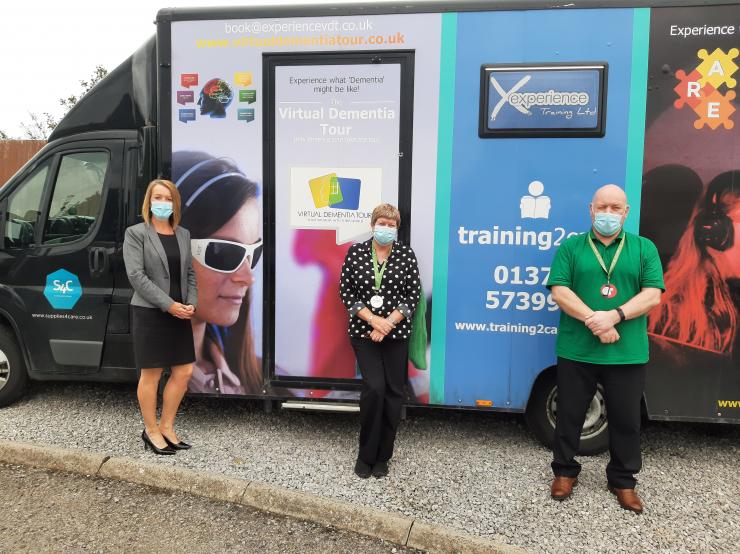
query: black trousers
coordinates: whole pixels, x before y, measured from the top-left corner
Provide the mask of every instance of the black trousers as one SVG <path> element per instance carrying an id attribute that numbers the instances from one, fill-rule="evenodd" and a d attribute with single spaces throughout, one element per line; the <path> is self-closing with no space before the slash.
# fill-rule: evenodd
<path id="1" fill-rule="evenodd" d="M 595 393 L 598 381 L 603 385 L 607 414 L 611 457 L 606 469 L 607 483 L 616 488 L 634 488 L 636 483 L 634 475 L 640 471 L 642 464 L 640 445 L 641 403 L 645 381 L 645 364 L 623 365 L 609 365 L 593 364 L 558 358 L 557 373 L 557 413 L 552 468 L 556 476 L 577 477 L 582 466 L 574 459 L 579 447 L 581 433 L 587 409 Z"/>
<path id="2" fill-rule="evenodd" d="M 361 425 L 358 458 L 369 465 L 390 460 L 392 456 L 397 429 L 400 421 L 408 359 L 408 340 L 386 339 L 378 344 L 369 339 L 351 338 L 351 343 L 355 352 L 363 381 L 363 386 L 360 398 L 360 417 Z"/>

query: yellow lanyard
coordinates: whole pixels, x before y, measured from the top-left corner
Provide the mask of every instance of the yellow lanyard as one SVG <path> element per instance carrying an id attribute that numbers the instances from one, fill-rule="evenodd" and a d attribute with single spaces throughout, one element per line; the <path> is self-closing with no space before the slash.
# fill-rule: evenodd
<path id="1" fill-rule="evenodd" d="M 619 258 L 623 248 L 626 241 L 626 233 L 622 238 L 619 246 L 608 270 L 607 269 L 603 258 L 596 247 L 589 233 L 588 240 L 589 244 L 597 260 L 602 268 L 605 272 L 607 277 L 607 284 L 610 284 L 610 278 Z"/>

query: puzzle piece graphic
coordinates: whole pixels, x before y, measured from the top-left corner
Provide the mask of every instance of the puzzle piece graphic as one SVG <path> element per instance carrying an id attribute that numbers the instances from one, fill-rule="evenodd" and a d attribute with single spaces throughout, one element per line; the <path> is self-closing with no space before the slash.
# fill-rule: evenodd
<path id="1" fill-rule="evenodd" d="M 675 88 L 674 86 L 674 90 L 679 97 L 674 103 L 674 108 L 681 109 L 684 105 L 688 105 L 693 108 L 700 104 L 704 99 L 712 93 L 715 89 L 712 85 L 708 83 L 702 88 L 700 81 L 702 75 L 696 69 L 687 75 L 683 70 L 678 70 L 674 76 L 681 81 Z"/>
<path id="2" fill-rule="evenodd" d="M 716 90 L 693 109 L 699 117 L 694 123 L 694 127 L 698 130 L 708 125 L 713 131 L 721 125 L 726 129 L 732 129 L 735 123 L 729 118 L 736 110 L 732 103 L 736 95 L 735 91 L 729 91 L 724 95 Z"/>
<path id="3" fill-rule="evenodd" d="M 702 49 L 697 52 L 698 57 L 704 60 L 696 69 L 703 76 L 700 80 L 700 84 L 710 83 L 714 88 L 718 88 L 724 83 L 729 88 L 734 88 L 736 85 L 736 80 L 731 77 L 738 69 L 738 65 L 734 62 L 734 58 L 738 57 L 740 50 L 732 47 L 727 54 L 721 48 L 716 48 L 710 55 L 706 49 Z"/>

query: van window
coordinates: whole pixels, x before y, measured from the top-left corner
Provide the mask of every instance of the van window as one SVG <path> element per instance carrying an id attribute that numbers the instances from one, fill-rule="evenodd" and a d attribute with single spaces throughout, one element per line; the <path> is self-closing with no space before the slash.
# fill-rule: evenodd
<path id="1" fill-rule="evenodd" d="M 109 162 L 109 154 L 105 152 L 86 152 L 63 155 L 57 175 L 43 237 L 43 244 L 55 244 L 68 242 L 82 238 L 90 231 L 101 211 L 103 187 Z"/>
<path id="2" fill-rule="evenodd" d="M 22 182 L 9 196 L 5 232 L 5 248 L 24 248 L 34 243 L 35 237 L 35 227 L 40 215 L 40 207 L 46 179 L 51 162 L 47 161 Z"/>

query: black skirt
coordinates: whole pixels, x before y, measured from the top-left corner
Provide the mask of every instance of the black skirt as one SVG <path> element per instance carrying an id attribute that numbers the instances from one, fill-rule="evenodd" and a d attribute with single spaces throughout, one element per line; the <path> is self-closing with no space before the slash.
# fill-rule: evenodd
<path id="1" fill-rule="evenodd" d="M 159 309 L 136 306 L 132 306 L 133 318 L 133 338 L 134 352 L 137 368 L 161 368 L 194 363 L 195 357 L 192 325 L 190 320 L 176 318 L 170 314 Z"/>

